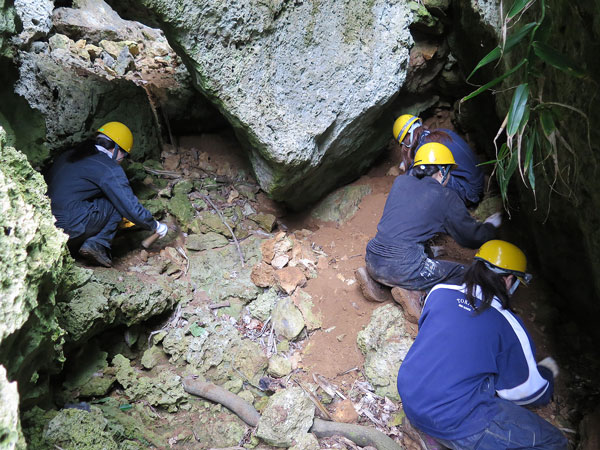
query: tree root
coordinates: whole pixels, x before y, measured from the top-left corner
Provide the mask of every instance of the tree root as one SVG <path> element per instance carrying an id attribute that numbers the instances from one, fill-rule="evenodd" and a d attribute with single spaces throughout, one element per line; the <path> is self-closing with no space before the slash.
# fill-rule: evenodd
<path id="1" fill-rule="evenodd" d="M 401 446 L 385 434 L 373 428 L 358 425 L 326 421 L 321 419 L 315 418 L 310 431 L 320 438 L 341 435 L 351 440 L 359 446 L 373 446 L 380 450 L 402 450 Z M 204 398 L 220 404 L 228 408 L 247 424 L 253 427 L 257 426 L 260 415 L 253 406 L 238 396 L 216 385 L 189 376 L 183 379 L 183 389 L 190 394 Z"/>
<path id="2" fill-rule="evenodd" d="M 214 384 L 195 379 L 191 376 L 187 376 L 182 382 L 184 390 L 189 393 L 215 402 L 221 404 L 229 409 L 247 424 L 252 427 L 256 427 L 260 418 L 260 415 L 253 406 L 237 395 L 230 392 Z"/>

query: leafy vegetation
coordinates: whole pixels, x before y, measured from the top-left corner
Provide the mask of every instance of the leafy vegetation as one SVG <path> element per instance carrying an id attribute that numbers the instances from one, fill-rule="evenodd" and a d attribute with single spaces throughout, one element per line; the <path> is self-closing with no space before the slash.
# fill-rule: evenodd
<path id="1" fill-rule="evenodd" d="M 515 0 L 503 19 L 500 44 L 479 61 L 467 79 L 471 79 L 481 68 L 496 61 L 496 67 L 509 67 L 506 71 L 463 98 L 462 103 L 504 82 L 513 93 L 508 111 L 494 140 L 497 158 L 484 164 L 495 164 L 494 172 L 497 178 L 503 202 L 508 205 L 507 192 L 510 179 L 517 173 L 525 186 L 532 190 L 535 199 L 537 178 L 541 173 L 550 190 L 569 197 L 573 195 L 572 187 L 576 170 L 576 156 L 571 145 L 561 132 L 565 112 L 579 114 L 587 123 L 587 142 L 591 150 L 588 116 L 579 109 L 567 104 L 544 100 L 544 80 L 556 69 L 582 80 L 590 80 L 586 74 L 572 59 L 558 51 L 548 43 L 551 37 L 546 19 L 546 0 Z M 524 16 L 537 18 L 533 21 L 520 26 Z M 506 56 L 513 52 L 511 65 Z M 498 149 L 498 140 L 501 136 L 503 142 Z"/>

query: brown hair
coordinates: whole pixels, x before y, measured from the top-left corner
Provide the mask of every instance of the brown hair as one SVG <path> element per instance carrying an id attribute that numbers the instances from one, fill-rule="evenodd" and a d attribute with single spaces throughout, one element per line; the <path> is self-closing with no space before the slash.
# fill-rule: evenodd
<path id="1" fill-rule="evenodd" d="M 452 142 L 452 138 L 449 134 L 444 131 L 438 129 L 430 131 L 423 125 L 415 130 L 413 138 L 413 144 L 410 149 L 410 156 L 413 161 L 417 150 L 420 146 L 426 143 L 435 142 L 445 144 Z M 426 131 L 430 132 L 424 136 L 423 135 Z"/>

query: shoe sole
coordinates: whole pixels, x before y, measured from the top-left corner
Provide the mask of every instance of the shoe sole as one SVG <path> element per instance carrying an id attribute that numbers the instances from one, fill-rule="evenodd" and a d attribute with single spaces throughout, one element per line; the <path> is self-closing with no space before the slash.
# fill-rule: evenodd
<path id="1" fill-rule="evenodd" d="M 366 272 L 366 268 L 360 268 L 355 271 L 355 275 L 360 288 L 363 295 L 367 300 L 381 303 L 391 299 L 389 295 L 383 288 L 377 286 L 377 281 L 373 280 Z"/>
<path id="2" fill-rule="evenodd" d="M 395 302 L 400 305 L 403 311 L 406 320 L 414 324 L 418 324 L 419 319 L 421 314 L 421 308 L 414 305 L 414 299 L 410 298 L 418 291 L 411 291 L 398 287 L 394 287 L 391 291 L 392 296 Z M 417 304 L 420 302 L 417 300 Z M 413 310 L 416 308 L 416 311 Z M 420 294 L 418 294 L 420 298 Z"/>
<path id="3" fill-rule="evenodd" d="M 89 251 L 85 249 L 79 249 L 79 254 L 86 258 L 89 262 L 90 261 L 94 262 L 101 266 L 109 268 L 112 267 L 112 262 L 100 259 L 97 256 L 94 252 Z"/>

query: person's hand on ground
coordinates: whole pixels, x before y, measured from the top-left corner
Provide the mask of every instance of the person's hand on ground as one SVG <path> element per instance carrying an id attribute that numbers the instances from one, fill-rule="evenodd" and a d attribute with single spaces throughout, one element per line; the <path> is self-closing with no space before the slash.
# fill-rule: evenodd
<path id="1" fill-rule="evenodd" d="M 165 237 L 168 231 L 168 228 L 166 224 L 162 223 L 157 221 L 156 224 L 157 225 L 155 231 L 159 236 L 159 238 L 161 238 Z"/>
<path id="2" fill-rule="evenodd" d="M 545 367 L 551 371 L 555 379 L 558 376 L 559 372 L 558 364 L 556 362 L 553 358 L 548 356 L 539 362 L 538 361 L 538 365 Z"/>
<path id="3" fill-rule="evenodd" d="M 494 227 L 499 228 L 502 222 L 502 216 L 500 212 L 498 212 L 491 215 L 487 218 L 485 219 L 484 223 L 489 223 L 493 225 Z"/>

